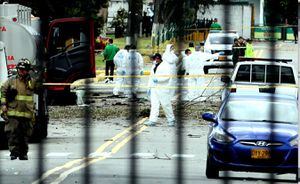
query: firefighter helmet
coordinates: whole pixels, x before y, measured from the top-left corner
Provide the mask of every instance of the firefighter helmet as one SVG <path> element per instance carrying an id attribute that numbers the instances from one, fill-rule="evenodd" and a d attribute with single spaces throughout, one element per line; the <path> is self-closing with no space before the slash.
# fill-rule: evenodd
<path id="1" fill-rule="evenodd" d="M 30 61 L 26 58 L 21 58 L 18 63 L 16 67 L 18 69 L 23 69 L 28 71 L 32 69 L 31 66 L 31 65 Z"/>

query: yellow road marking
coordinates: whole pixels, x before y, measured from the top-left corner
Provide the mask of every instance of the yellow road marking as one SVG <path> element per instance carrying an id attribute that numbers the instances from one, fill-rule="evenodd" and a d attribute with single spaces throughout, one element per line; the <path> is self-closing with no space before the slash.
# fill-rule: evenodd
<path id="1" fill-rule="evenodd" d="M 88 159 L 87 161 L 80 165 L 76 167 L 70 169 L 60 174 L 58 178 L 53 182 L 49 183 L 52 184 L 58 184 L 64 181 L 70 174 L 75 172 L 90 165 L 95 163 L 99 161 L 105 160 L 108 157 L 99 157 L 101 158 L 96 158 Z M 140 129 L 133 134 L 131 134 L 124 139 L 114 147 L 113 148 L 111 152 L 113 153 L 117 153 L 120 149 L 134 137 L 141 133 L 143 131 L 148 127 L 146 126 L 142 126 Z"/>
<path id="2" fill-rule="evenodd" d="M 63 169 L 68 169 L 72 167 L 72 166 L 88 159 L 85 157 L 82 158 L 71 161 L 70 161 L 65 164 L 61 166 L 59 166 L 50 170 L 49 170 L 42 175 L 41 178 L 33 182 L 32 184 L 38 184 L 42 181 L 49 177 L 51 175 Z M 125 135 L 126 133 L 130 132 L 133 128 L 134 127 L 139 125 L 143 123 L 147 118 L 144 118 L 132 126 L 127 128 L 120 133 L 115 136 L 109 140 L 112 140 L 106 142 L 98 148 L 97 149 L 95 152 L 98 153 L 100 153 L 109 146 L 121 137 Z"/>

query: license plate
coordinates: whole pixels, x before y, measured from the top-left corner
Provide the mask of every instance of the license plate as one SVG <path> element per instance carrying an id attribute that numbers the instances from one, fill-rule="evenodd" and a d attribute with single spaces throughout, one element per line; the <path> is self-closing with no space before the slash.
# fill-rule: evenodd
<path id="1" fill-rule="evenodd" d="M 263 149 L 252 149 L 251 152 L 251 158 L 254 159 L 269 159 L 271 158 L 270 151 L 271 150 Z"/>

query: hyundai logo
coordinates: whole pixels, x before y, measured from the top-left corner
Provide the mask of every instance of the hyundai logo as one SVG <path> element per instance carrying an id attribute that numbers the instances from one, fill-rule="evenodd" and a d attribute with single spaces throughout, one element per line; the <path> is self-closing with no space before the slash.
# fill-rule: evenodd
<path id="1" fill-rule="evenodd" d="M 256 144 L 256 146 L 261 146 L 262 147 L 267 145 L 267 142 L 263 141 L 257 141 Z"/>

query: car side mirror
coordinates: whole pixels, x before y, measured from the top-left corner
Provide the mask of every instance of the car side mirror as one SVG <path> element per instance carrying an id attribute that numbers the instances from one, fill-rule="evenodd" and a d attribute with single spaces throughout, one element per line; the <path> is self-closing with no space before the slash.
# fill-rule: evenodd
<path id="1" fill-rule="evenodd" d="M 205 42 L 203 40 L 201 43 L 200 41 L 200 46 L 204 46 Z"/>
<path id="2" fill-rule="evenodd" d="M 207 120 L 205 121 L 216 122 L 216 116 L 214 114 L 207 112 L 202 114 L 202 119 Z"/>
<path id="3" fill-rule="evenodd" d="M 227 84 L 230 83 L 231 80 L 229 76 L 222 76 L 221 79 L 221 81 Z"/>

